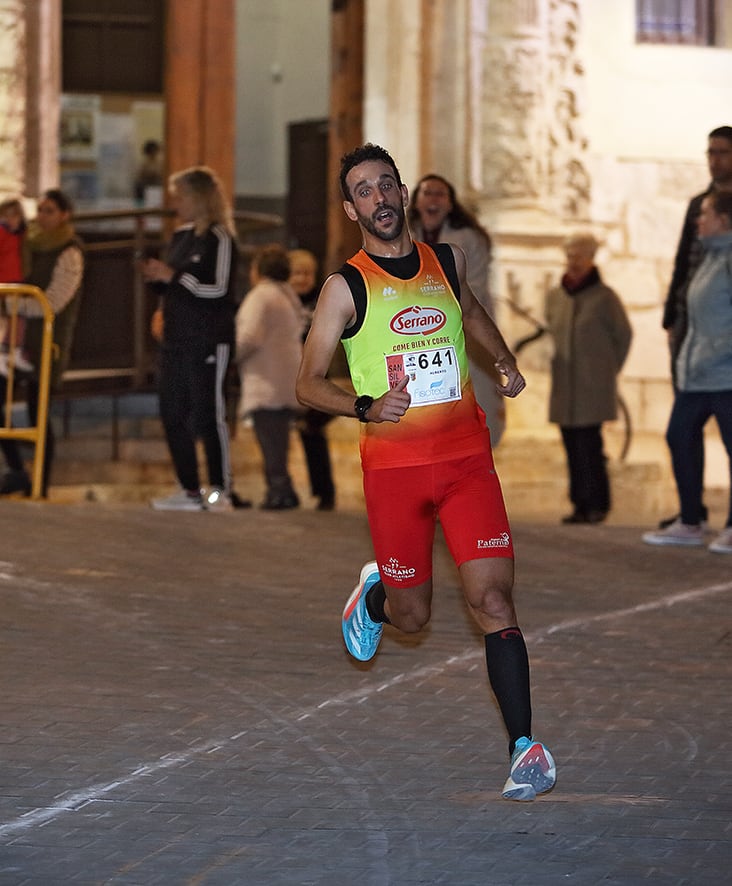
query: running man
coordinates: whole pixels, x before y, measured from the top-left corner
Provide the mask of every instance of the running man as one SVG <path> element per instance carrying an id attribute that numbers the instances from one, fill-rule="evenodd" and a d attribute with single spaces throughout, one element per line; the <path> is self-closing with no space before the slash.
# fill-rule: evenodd
<path id="1" fill-rule="evenodd" d="M 340 182 L 346 216 L 359 225 L 364 247 L 324 283 L 305 347 L 296 390 L 301 404 L 332 414 L 358 418 L 363 424 L 360 446 L 366 506 L 376 561 L 366 564 L 343 612 L 343 634 L 348 652 L 359 661 L 369 661 L 376 653 L 385 623 L 407 633 L 418 632 L 429 622 L 432 594 L 432 554 L 437 517 L 457 567 L 469 610 L 485 636 L 487 671 L 509 736 L 510 773 L 502 792 L 507 799 L 530 800 L 553 787 L 557 773 L 550 751 L 532 737 L 528 654 L 512 600 L 514 575 L 512 539 L 484 416 L 475 400 L 465 352 L 464 327 L 491 354 L 504 381 L 499 392 L 514 398 L 526 385 L 501 334 L 475 298 L 467 282 L 465 256 L 459 248 L 448 244 L 429 245 L 413 241 L 404 217 L 409 195 L 392 158 L 384 148 L 367 143 L 341 158 Z M 326 377 L 339 339 L 343 341 L 357 398 Z"/>

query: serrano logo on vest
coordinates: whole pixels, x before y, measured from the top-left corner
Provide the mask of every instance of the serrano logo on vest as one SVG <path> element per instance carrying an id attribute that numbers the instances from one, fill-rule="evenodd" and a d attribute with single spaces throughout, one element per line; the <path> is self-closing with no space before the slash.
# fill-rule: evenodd
<path id="1" fill-rule="evenodd" d="M 447 319 L 445 313 L 436 307 L 422 308 L 418 306 L 412 306 L 397 313 L 390 322 L 390 327 L 393 332 L 402 335 L 431 335 L 443 327 Z"/>

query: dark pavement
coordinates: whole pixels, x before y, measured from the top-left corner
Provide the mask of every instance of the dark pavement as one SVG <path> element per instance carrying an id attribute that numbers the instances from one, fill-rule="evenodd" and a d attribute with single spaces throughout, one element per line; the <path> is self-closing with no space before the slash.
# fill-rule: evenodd
<path id="1" fill-rule="evenodd" d="M 0 884 L 118 884 L 396 886 L 419 884 L 723 884 L 732 880 L 732 558 L 697 550 L 653 549 L 639 542 L 641 527 L 516 524 L 517 602 L 531 654 L 536 735 L 552 748 L 559 766 L 557 787 L 533 803 L 512 803 L 499 797 L 507 769 L 506 738 L 487 686 L 482 645 L 462 606 L 455 572 L 440 539 L 436 559 L 437 588 L 431 628 L 417 638 L 401 638 L 388 628 L 379 654 L 368 666 L 351 662 L 341 643 L 340 611 L 370 550 L 365 517 L 358 513 L 240 511 L 229 514 L 154 513 L 143 505 L 67 505 L 1 501 L 0 605 L 2 686 L 0 728 Z"/>

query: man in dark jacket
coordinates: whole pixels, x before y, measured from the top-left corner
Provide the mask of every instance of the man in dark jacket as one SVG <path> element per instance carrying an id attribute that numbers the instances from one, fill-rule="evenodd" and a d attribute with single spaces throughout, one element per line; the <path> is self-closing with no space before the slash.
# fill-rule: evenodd
<path id="1" fill-rule="evenodd" d="M 686 300 L 686 284 L 691 274 L 701 261 L 701 247 L 698 240 L 696 223 L 703 198 L 712 191 L 732 191 L 732 126 L 722 126 L 710 131 L 708 138 L 707 157 L 711 180 L 706 190 L 692 198 L 687 209 L 675 257 L 673 272 L 665 303 L 662 325 L 669 333 L 672 367 L 686 332 L 687 319 Z"/>
<path id="2" fill-rule="evenodd" d="M 701 262 L 702 250 L 697 234 L 697 220 L 704 197 L 715 191 L 732 191 L 732 126 L 722 126 L 710 131 L 708 138 L 707 158 L 711 181 L 706 190 L 692 198 L 688 206 L 675 256 L 673 272 L 664 307 L 662 326 L 668 331 L 672 374 L 675 382 L 675 362 L 687 330 L 687 312 L 686 293 L 688 280 Z M 677 514 L 660 521 L 659 526 L 663 529 L 675 521 L 679 515 Z M 704 507 L 704 521 L 708 512 Z"/>

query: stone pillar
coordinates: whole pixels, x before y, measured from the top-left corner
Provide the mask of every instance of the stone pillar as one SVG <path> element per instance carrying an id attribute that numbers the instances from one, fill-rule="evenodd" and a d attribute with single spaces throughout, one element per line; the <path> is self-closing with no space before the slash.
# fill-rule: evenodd
<path id="1" fill-rule="evenodd" d="M 0 194 L 21 193 L 25 190 L 25 157 L 26 151 L 25 134 L 26 88 L 26 33 L 24 3 L 20 0 L 0 0 Z"/>
<path id="2" fill-rule="evenodd" d="M 232 198 L 234 183 L 235 126 L 235 51 L 234 0 L 186 0 L 168 3 L 166 74 L 166 155 L 169 172 L 200 164 L 212 167 L 220 177 L 227 195 Z"/>
<path id="3" fill-rule="evenodd" d="M 512 348 L 536 329 L 526 316 L 543 321 L 545 294 L 561 275 L 564 259 L 561 244 L 568 231 L 589 222 L 591 186 L 587 165 L 587 144 L 581 120 L 584 74 L 577 50 L 582 0 L 472 0 L 470 91 L 472 113 L 471 172 L 479 215 L 490 231 L 494 245 L 492 283 L 500 328 Z M 543 339 L 521 351 L 520 364 L 530 381 L 525 394 L 507 404 L 509 427 L 535 426 L 544 420 L 548 395 L 548 364 L 550 343 Z"/>
<path id="4" fill-rule="evenodd" d="M 26 17 L 26 48 L 24 61 L 26 76 L 25 141 L 25 193 L 29 196 L 37 196 L 45 189 L 59 185 L 59 142 L 61 75 L 61 0 L 28 0 L 24 5 Z"/>
<path id="5" fill-rule="evenodd" d="M 327 248 L 325 266 L 326 273 L 336 269 L 360 248 L 361 242 L 357 226 L 347 219 L 343 210 L 339 181 L 340 158 L 363 141 L 364 48 L 363 43 L 365 0 L 334 0 L 331 21 L 331 79 L 328 175 Z"/>
<path id="6" fill-rule="evenodd" d="M 43 189 L 58 185 L 58 147 L 60 72 L 61 0 L 0 0 L 0 195 L 19 194 L 35 198 Z"/>
<path id="7" fill-rule="evenodd" d="M 424 28 L 423 24 L 424 0 L 366 0 L 364 132 L 365 140 L 381 144 L 393 155 L 407 186 L 420 174 L 423 112 L 422 100 Z"/>
<path id="8" fill-rule="evenodd" d="M 590 194 L 590 180 L 585 164 L 586 144 L 581 125 L 583 70 L 576 53 L 580 11 L 580 0 L 493 0 L 488 7 L 487 31 L 481 88 L 481 152 L 480 187 L 487 199 L 503 201 L 503 207 L 537 209 L 558 219 L 574 221 L 587 218 Z"/>
<path id="9" fill-rule="evenodd" d="M 470 53 L 470 5 L 468 0 L 422 0 L 422 20 L 420 98 L 421 111 L 418 120 L 420 131 L 420 147 L 418 177 L 433 172 L 443 175 L 453 183 L 461 199 L 465 200 L 468 187 L 468 148 L 471 129 L 471 118 L 468 97 Z"/>

